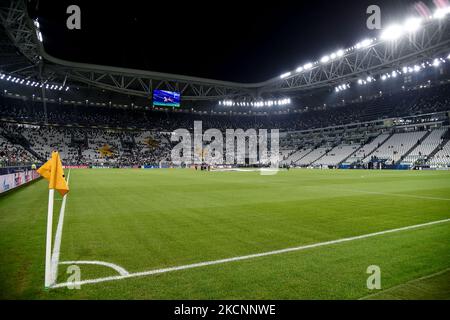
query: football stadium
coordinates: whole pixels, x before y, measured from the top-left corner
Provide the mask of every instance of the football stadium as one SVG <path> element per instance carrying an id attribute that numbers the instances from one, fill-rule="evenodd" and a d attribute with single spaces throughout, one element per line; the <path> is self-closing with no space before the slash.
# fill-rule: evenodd
<path id="1" fill-rule="evenodd" d="M 213 39 L 192 39 L 198 36 L 177 34 L 153 29 L 146 40 L 134 43 L 145 32 L 139 19 L 157 15 L 134 6 L 111 9 L 111 15 L 136 13 L 136 18 L 112 28 L 103 39 L 95 31 L 107 22 L 94 20 L 92 3 L 6 0 L 0 2 L 0 295 L 2 300 L 124 300 L 450 300 L 450 3 L 446 1 L 398 1 L 399 12 L 387 6 L 354 5 L 363 22 L 327 36 L 335 42 L 320 41 L 321 32 L 306 28 L 303 33 L 315 32 L 317 39 L 307 53 L 295 51 L 296 60 L 272 58 L 269 65 L 260 51 L 248 65 L 248 79 L 223 64 L 220 72 L 211 65 L 230 57 L 248 59 L 250 55 L 239 41 L 225 44 L 240 47 L 215 53 Z M 187 70 L 173 59 L 177 45 L 194 50 Z M 286 49 L 271 38 L 274 44 L 264 55 L 287 57 Z M 212 53 L 209 59 L 199 55 L 196 45 L 205 41 Z M 161 61 L 141 63 L 139 57 L 152 51 Z M 381 8 L 381 27 L 369 29 Z M 252 66 L 269 69 L 273 76 L 265 77 L 262 70 L 249 72 Z M 297 18 L 312 19 L 309 12 L 297 11 Z M 258 14 L 270 21 L 270 10 Z M 121 41 L 135 46 L 118 49 Z M 339 17 L 344 29 L 348 16 Z M 305 36 L 293 29 L 292 37 Z M 252 32 L 269 32 L 267 26 Z"/>

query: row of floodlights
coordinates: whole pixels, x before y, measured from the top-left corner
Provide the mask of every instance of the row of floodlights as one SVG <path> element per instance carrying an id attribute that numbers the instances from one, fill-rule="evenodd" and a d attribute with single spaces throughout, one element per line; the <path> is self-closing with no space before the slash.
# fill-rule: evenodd
<path id="1" fill-rule="evenodd" d="M 40 25 L 37 19 L 34 22 L 34 24 L 36 28 L 36 35 L 39 41 L 42 42 L 43 42 L 43 38 L 42 34 L 40 30 Z"/>
<path id="2" fill-rule="evenodd" d="M 350 88 L 351 87 L 349 83 L 345 84 L 343 84 L 336 87 L 335 86 L 335 91 L 337 92 L 344 91 Z"/>
<path id="3" fill-rule="evenodd" d="M 430 62 L 428 61 L 423 63 L 419 65 L 409 66 L 404 66 L 401 71 L 397 70 L 398 71 L 393 71 L 392 74 L 385 74 L 381 75 L 380 80 L 384 81 L 392 77 L 392 78 L 396 78 L 398 74 L 402 74 L 417 73 L 427 68 L 428 67 L 439 67 L 442 63 L 446 63 L 446 60 L 442 58 L 437 58 Z M 450 59 L 450 54 L 448 58 Z"/>
<path id="4" fill-rule="evenodd" d="M 219 105 L 222 106 L 232 106 L 253 107 L 266 107 L 279 106 L 283 106 L 291 104 L 291 99 L 289 98 L 286 98 L 277 100 L 255 101 L 249 102 L 241 101 L 237 101 L 229 100 L 219 101 Z"/>
<path id="5" fill-rule="evenodd" d="M 432 61 L 428 61 L 421 64 L 417 64 L 413 66 L 405 66 L 400 70 L 395 70 L 389 73 L 382 74 L 380 77 L 380 81 L 385 81 L 392 78 L 394 79 L 398 77 L 398 75 L 405 74 L 411 74 L 418 73 L 423 70 L 429 67 L 438 67 L 442 64 L 447 62 L 444 58 L 436 58 Z M 360 79 L 356 82 L 360 85 L 366 85 L 373 82 L 377 81 L 375 77 L 369 76 L 364 79 Z M 450 55 L 446 58 L 450 60 Z"/>
<path id="6" fill-rule="evenodd" d="M 395 40 L 406 34 L 412 34 L 419 30 L 424 22 L 424 18 L 412 17 L 407 19 L 401 24 L 394 24 L 387 27 L 381 34 L 381 40 L 389 41 L 390 40 Z M 373 38 L 371 39 L 366 39 L 347 49 L 341 49 L 328 55 L 323 56 L 319 61 L 307 63 L 297 68 L 295 72 L 299 73 L 309 70 L 320 63 L 325 64 L 342 57 L 347 53 L 351 51 L 364 49 L 372 45 L 378 38 Z M 434 15 L 428 18 L 431 19 L 444 19 L 450 12 L 450 6 L 448 7 L 437 9 Z M 279 78 L 284 79 L 291 76 L 293 72 L 285 72 Z"/>
<path id="7" fill-rule="evenodd" d="M 32 87 L 37 87 L 44 88 L 50 90 L 55 90 L 62 91 L 63 89 L 68 92 L 69 88 L 70 87 L 56 84 L 43 83 L 41 82 L 24 79 L 10 75 L 2 74 L 0 72 L 0 80 L 3 80 L 18 84 L 27 86 Z"/>

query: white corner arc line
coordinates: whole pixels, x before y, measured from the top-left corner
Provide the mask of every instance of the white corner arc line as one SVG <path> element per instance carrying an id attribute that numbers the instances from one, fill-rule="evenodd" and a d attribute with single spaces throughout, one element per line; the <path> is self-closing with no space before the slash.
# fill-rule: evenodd
<path id="1" fill-rule="evenodd" d="M 159 269 L 127 274 L 127 275 L 105 277 L 103 278 L 91 279 L 73 282 L 60 283 L 52 285 L 51 288 L 60 288 L 69 286 L 91 284 L 103 282 L 119 280 L 138 277 L 142 277 L 176 271 L 196 268 L 233 262 L 274 255 L 285 253 L 298 251 L 325 246 L 347 242 L 362 239 L 414 229 L 450 222 L 450 218 L 442 220 L 434 221 L 426 223 L 403 227 L 352 237 L 318 243 L 296 247 L 249 255 L 204 262 L 192 264 Z"/>
<path id="2" fill-rule="evenodd" d="M 64 261 L 59 263 L 59 264 L 64 265 L 79 265 L 77 264 L 86 265 L 99 265 L 108 267 L 113 269 L 118 272 L 121 276 L 129 275 L 128 271 L 122 267 L 115 264 L 102 261 Z"/>
<path id="3" fill-rule="evenodd" d="M 61 206 L 60 211 L 56 234 L 55 235 L 54 245 L 52 254 L 51 263 L 52 282 L 50 283 L 55 283 L 57 279 L 58 271 L 58 265 L 60 254 L 60 250 L 62 237 L 62 233 L 64 220 L 65 209 L 67 200 L 67 193 L 63 197 Z M 70 168 L 67 179 L 67 185 L 69 185 L 71 170 Z"/>

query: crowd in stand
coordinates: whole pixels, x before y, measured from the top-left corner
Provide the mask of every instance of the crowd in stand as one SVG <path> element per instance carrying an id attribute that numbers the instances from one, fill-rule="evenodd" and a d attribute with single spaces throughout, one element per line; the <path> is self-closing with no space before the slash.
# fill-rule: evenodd
<path id="1" fill-rule="evenodd" d="M 38 160 L 19 145 L 12 144 L 7 140 L 4 137 L 0 136 L 0 167 L 12 166 L 26 164 L 31 164 L 36 162 Z"/>
<path id="2" fill-rule="evenodd" d="M 17 162 L 41 162 L 50 157 L 52 151 L 58 150 L 63 161 L 67 165 L 113 165 L 117 166 L 132 165 L 158 165 L 160 161 L 169 161 L 172 147 L 166 134 L 147 131 L 117 131 L 94 128 L 81 128 L 42 126 L 32 126 L 13 123 L 0 122 L 0 139 L 2 165 L 6 165 L 6 160 Z M 13 145 L 1 135 L 16 138 L 25 138 L 28 149 L 34 152 L 35 156 L 19 145 Z"/>
<path id="3" fill-rule="evenodd" d="M 279 129 L 289 131 L 302 130 L 334 126 L 356 122 L 367 121 L 441 111 L 447 111 L 449 107 L 450 85 L 441 85 L 441 86 L 424 89 L 407 91 L 389 95 L 382 95 L 374 99 L 352 103 L 340 106 L 311 108 L 307 111 L 295 113 L 276 115 L 220 115 L 168 112 L 149 110 L 123 109 L 96 106 L 66 105 L 62 106 L 54 103 L 47 103 L 47 123 L 64 125 L 105 126 L 113 128 L 127 128 L 148 129 L 158 131 L 172 131 L 178 128 L 192 129 L 195 120 L 202 120 L 204 129 L 212 128 L 223 129 L 240 128 L 244 129 L 251 128 Z M 45 122 L 46 118 L 41 104 L 2 97 L 0 101 L 0 118 L 37 123 Z"/>
<path id="4" fill-rule="evenodd" d="M 0 161 L 30 162 L 47 160 L 53 150 L 59 150 L 65 163 L 71 165 L 87 164 L 96 165 L 110 164 L 115 165 L 148 165 L 170 160 L 171 142 L 166 133 L 179 128 L 193 129 L 195 121 L 202 121 L 203 130 L 214 128 L 222 130 L 240 128 L 244 129 L 255 128 L 276 129 L 291 131 L 319 128 L 380 119 L 449 110 L 450 84 L 421 90 L 413 90 L 379 97 L 369 101 L 363 101 L 335 107 L 313 109 L 303 112 L 278 115 L 257 116 L 253 115 L 222 115 L 164 112 L 149 110 L 122 109 L 92 106 L 48 104 L 46 115 L 41 103 L 9 98 L 2 96 L 0 100 L 0 135 Z M 27 125 L 7 124 L 8 121 L 32 124 Z M 10 143 L 11 139 L 18 141 L 18 145 Z"/>

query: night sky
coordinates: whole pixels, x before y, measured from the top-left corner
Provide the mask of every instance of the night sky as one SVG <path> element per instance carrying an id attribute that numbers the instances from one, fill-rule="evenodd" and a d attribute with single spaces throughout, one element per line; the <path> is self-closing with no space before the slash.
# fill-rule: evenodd
<path id="1" fill-rule="evenodd" d="M 347 0 L 247 1 L 243 0 L 213 1 L 94 1 L 58 0 L 33 0 L 29 6 L 31 17 L 39 17 L 46 51 L 56 57 L 73 61 L 132 68 L 241 82 L 256 82 L 268 80 L 307 62 L 318 59 L 325 54 L 353 45 L 366 37 L 379 35 L 379 31 L 371 31 L 366 28 L 366 8 L 374 3 L 381 7 L 383 26 L 415 12 L 413 6 L 417 1 L 403 0 Z M 66 27 L 66 7 L 77 3 L 81 9 L 81 30 L 69 31 Z M 434 8 L 432 1 L 423 0 L 430 8 Z"/>

